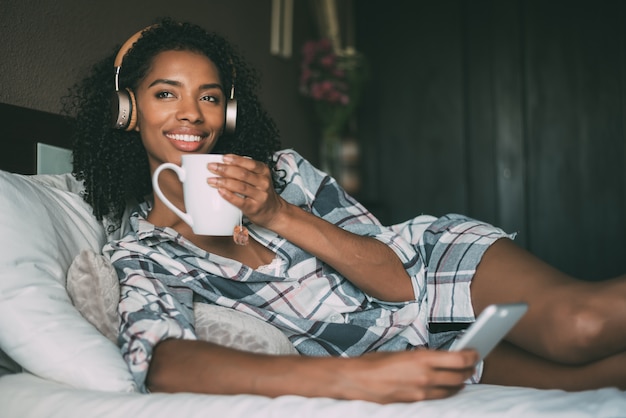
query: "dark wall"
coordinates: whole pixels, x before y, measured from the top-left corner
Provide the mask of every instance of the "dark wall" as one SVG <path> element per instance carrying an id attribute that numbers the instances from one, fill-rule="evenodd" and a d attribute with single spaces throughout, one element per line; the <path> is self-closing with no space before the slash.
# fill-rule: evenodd
<path id="1" fill-rule="evenodd" d="M 374 0 L 356 3 L 358 47 L 368 55 L 374 75 L 359 114 L 359 138 L 363 146 L 365 186 L 361 198 L 372 202 L 384 223 L 396 223 L 421 213 L 440 215 L 451 212 L 463 213 L 499 225 L 511 232 L 518 232 L 517 242 L 560 269 L 583 278 L 605 278 L 625 271 L 626 241 L 626 140 L 624 131 L 626 63 L 625 27 L 626 3 L 618 0 L 506 0 L 451 0 L 429 1 Z"/>

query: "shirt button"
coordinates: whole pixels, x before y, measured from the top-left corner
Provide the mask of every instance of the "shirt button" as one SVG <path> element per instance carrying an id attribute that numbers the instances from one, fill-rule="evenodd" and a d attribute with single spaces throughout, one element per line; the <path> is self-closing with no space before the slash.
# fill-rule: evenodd
<path id="1" fill-rule="evenodd" d="M 343 316 L 339 314 L 332 314 L 329 319 L 331 322 L 338 323 L 343 323 L 344 321 Z"/>

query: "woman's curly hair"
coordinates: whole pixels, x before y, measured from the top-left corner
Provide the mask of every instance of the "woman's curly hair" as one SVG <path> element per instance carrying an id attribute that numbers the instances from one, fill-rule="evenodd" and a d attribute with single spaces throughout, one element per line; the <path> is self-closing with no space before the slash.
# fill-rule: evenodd
<path id="1" fill-rule="evenodd" d="M 93 208 L 95 217 L 100 220 L 106 217 L 119 225 L 129 201 L 141 201 L 152 193 L 152 188 L 147 155 L 138 132 L 113 129 L 112 103 L 115 92 L 114 73 L 114 60 L 119 47 L 116 51 L 94 66 L 89 76 L 71 88 L 64 100 L 64 113 L 73 118 L 73 175 L 85 185 L 84 198 Z M 279 132 L 274 122 L 262 107 L 256 95 L 260 80 L 257 72 L 249 66 L 225 38 L 215 33 L 209 32 L 194 24 L 176 22 L 167 17 L 145 30 L 125 56 L 120 74 L 120 90 L 128 88 L 134 91 L 148 72 L 155 56 L 161 52 L 172 50 L 192 51 L 207 56 L 217 67 L 225 94 L 229 95 L 233 81 L 236 87 L 237 111 L 236 131 L 232 134 L 224 133 L 217 142 L 212 152 L 244 155 L 266 163 L 272 168 L 275 184 L 278 180 L 272 155 L 280 149 Z"/>

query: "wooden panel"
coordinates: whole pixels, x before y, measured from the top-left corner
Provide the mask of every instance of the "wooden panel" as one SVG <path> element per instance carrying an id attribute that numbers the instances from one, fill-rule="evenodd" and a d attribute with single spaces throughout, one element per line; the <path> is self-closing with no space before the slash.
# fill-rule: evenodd
<path id="1" fill-rule="evenodd" d="M 491 0 L 479 0 L 464 4 L 465 12 L 465 69 L 465 117 L 468 170 L 468 215 L 495 224 L 500 224 L 498 205 L 495 143 L 496 137 L 494 133 L 495 118 L 494 91 L 493 81 L 496 71 L 493 64 L 494 21 Z"/>
<path id="2" fill-rule="evenodd" d="M 525 161 L 522 106 L 523 78 L 520 69 L 522 64 L 521 33 L 519 13 L 520 6 L 518 1 L 501 2 L 488 0 L 466 3 L 465 19 L 467 30 L 465 38 L 467 43 L 466 73 L 467 95 L 466 101 L 468 156 L 470 171 L 469 215 L 499 226 L 510 232 L 519 232 L 517 242 L 524 247 L 526 240 L 526 214 Z"/>
<path id="3" fill-rule="evenodd" d="M 587 1 L 527 2 L 527 109 L 528 150 L 530 249 L 566 272 L 591 278 L 606 277 L 623 272 L 626 249 L 624 237 L 626 233 L 623 172 L 625 147 L 623 127 L 624 111 L 620 89 L 624 70 L 620 65 L 624 57 L 623 3 L 603 1 L 591 4 Z"/>
<path id="4" fill-rule="evenodd" d="M 523 99 L 523 66 L 521 44 L 520 5 L 518 1 L 493 1 L 493 12 L 496 17 L 494 28 L 493 74 L 494 104 L 495 108 L 494 123 L 497 186 L 498 190 L 498 225 L 510 232 L 518 232 L 517 242 L 522 246 L 526 246 L 526 207 L 527 203 L 526 188 L 526 157 L 524 140 L 522 107 Z"/>
<path id="5" fill-rule="evenodd" d="M 402 221 L 423 212 L 440 215 L 452 211 L 465 211 L 467 198 L 462 93 L 463 86 L 462 57 L 462 29 L 460 1 L 439 1 L 426 7 L 408 8 L 401 2 L 396 2 L 390 7 L 381 7 L 380 2 L 357 2 L 365 15 L 376 16 L 360 34 L 359 40 L 372 63 L 375 81 L 367 93 L 359 129 L 359 136 L 374 134 L 379 145 L 375 158 L 380 162 L 378 198 L 386 204 L 388 217 L 384 220 L 388 223 Z"/>
<path id="6" fill-rule="evenodd" d="M 604 278 L 626 271 L 626 216 L 626 42 L 626 2 L 581 0 L 520 0 L 514 1 L 484 0 L 432 2 L 378 1 L 357 2 L 357 43 L 373 62 L 374 76 L 359 118 L 359 134 L 365 153 L 365 195 L 385 208 L 383 222 L 397 222 L 422 212 L 438 215 L 456 210 L 520 233 L 516 241 L 557 268 L 583 278 Z"/>

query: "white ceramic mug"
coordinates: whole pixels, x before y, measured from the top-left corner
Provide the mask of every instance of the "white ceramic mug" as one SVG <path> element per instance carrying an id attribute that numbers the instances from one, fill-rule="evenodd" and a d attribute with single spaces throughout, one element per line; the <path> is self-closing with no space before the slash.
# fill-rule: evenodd
<path id="1" fill-rule="evenodd" d="M 171 163 L 161 164 L 155 171 L 152 177 L 153 188 L 156 194 L 164 204 L 192 228 L 193 232 L 200 235 L 226 236 L 233 235 L 234 227 L 239 224 L 241 217 L 241 210 L 222 198 L 218 190 L 207 183 L 208 177 L 218 177 L 207 169 L 207 165 L 211 162 L 223 162 L 223 156 L 215 154 L 187 154 L 182 156 L 182 162 L 181 166 Z M 183 185 L 184 203 L 186 212 L 182 211 L 169 201 L 162 192 L 158 183 L 159 174 L 165 169 L 172 169 L 177 175 L 179 180 Z"/>

